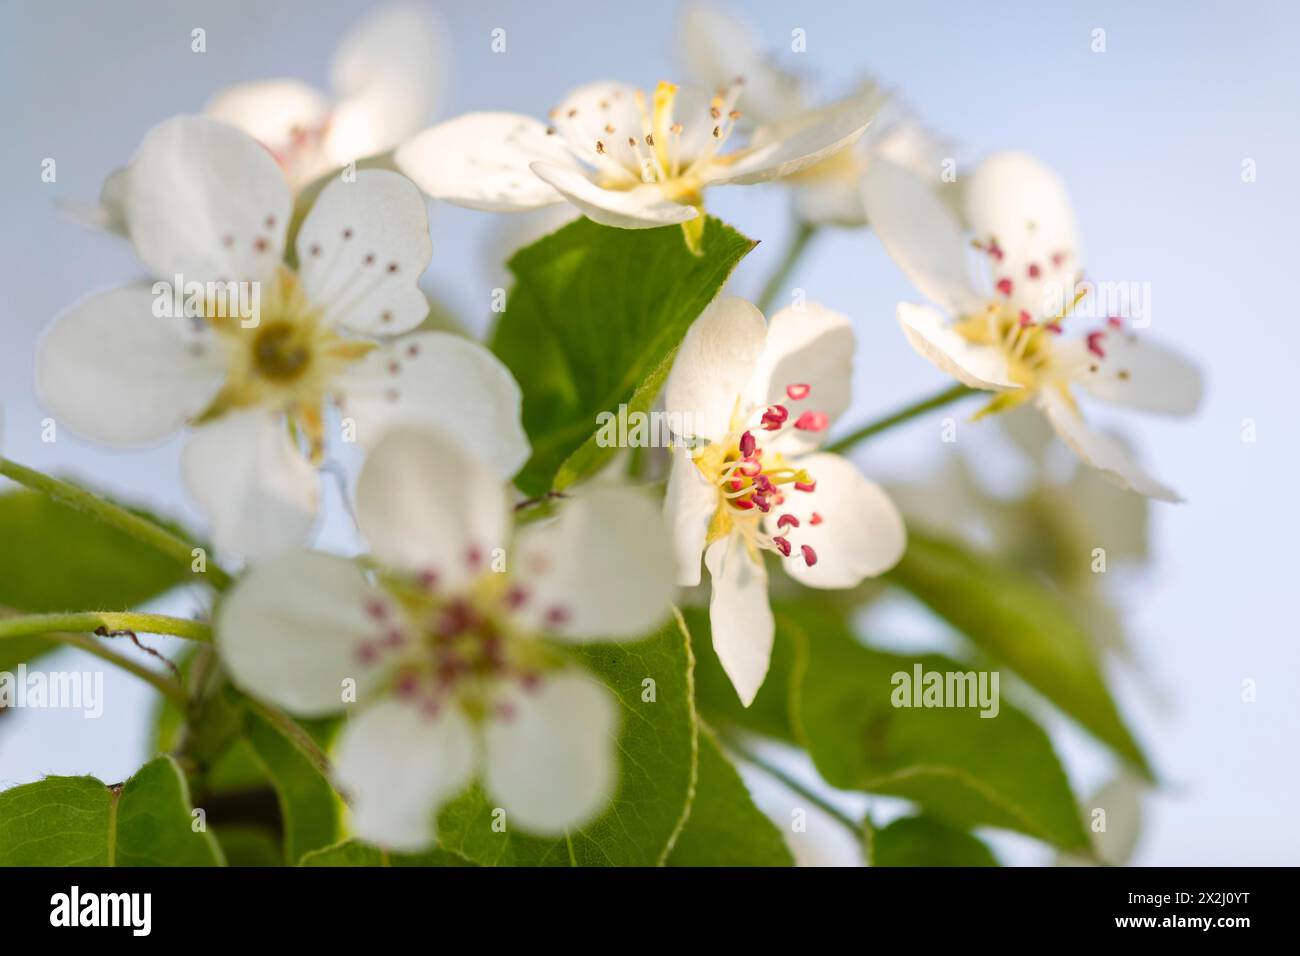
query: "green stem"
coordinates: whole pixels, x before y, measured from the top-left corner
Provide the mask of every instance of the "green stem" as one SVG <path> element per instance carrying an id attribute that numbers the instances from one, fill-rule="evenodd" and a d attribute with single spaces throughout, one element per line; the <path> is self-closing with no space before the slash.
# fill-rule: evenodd
<path id="1" fill-rule="evenodd" d="M 49 640 L 79 648 L 151 684 L 165 696 L 183 705 L 187 704 L 188 698 L 186 693 L 179 683 L 144 665 L 110 649 L 94 638 L 84 634 L 62 633 L 53 633 L 46 636 Z"/>
<path id="2" fill-rule="evenodd" d="M 175 636 L 201 642 L 210 642 L 212 638 L 210 626 L 202 622 L 161 615 L 130 612 L 80 612 L 78 613 L 27 615 L 0 618 L 0 639 L 28 636 L 52 635 L 58 632 L 92 633 L 102 629 L 106 631 L 124 631 Z"/>
<path id="3" fill-rule="evenodd" d="M 36 471 L 4 458 L 0 458 L 0 474 L 26 487 L 44 494 L 55 500 L 91 515 L 143 542 L 188 568 L 192 567 L 194 545 L 151 521 L 76 486 Z M 205 574 L 214 588 L 222 591 L 232 580 L 227 572 L 209 560 Z"/>
<path id="4" fill-rule="evenodd" d="M 786 283 L 798 262 L 806 250 L 817 230 L 816 226 L 802 221 L 798 227 L 794 237 L 784 254 L 776 269 L 769 278 L 763 288 L 756 303 L 760 311 L 767 314 L 784 289 Z"/>
<path id="5" fill-rule="evenodd" d="M 825 450 L 829 452 L 841 453 L 850 449 L 864 440 L 934 409 L 941 407 L 969 395 L 981 393 L 979 389 L 973 389 L 963 384 L 958 384 L 927 398 L 900 409 L 882 418 L 868 424 L 826 446 Z"/>
<path id="6" fill-rule="evenodd" d="M 728 735 L 725 739 L 726 746 L 745 761 L 773 778 L 790 790 L 806 799 L 852 832 L 857 840 L 865 840 L 868 835 L 864 825 L 781 769 L 758 755 Z"/>
<path id="7" fill-rule="evenodd" d="M 275 728 L 294 745 L 313 766 L 320 775 L 328 779 L 332 775 L 329 759 L 309 734 L 287 714 L 252 697 L 246 700 L 248 708 Z"/>

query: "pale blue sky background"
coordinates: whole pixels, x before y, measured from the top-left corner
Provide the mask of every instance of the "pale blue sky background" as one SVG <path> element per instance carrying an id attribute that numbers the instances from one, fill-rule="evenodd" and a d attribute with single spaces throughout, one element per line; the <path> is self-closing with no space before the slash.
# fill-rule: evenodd
<path id="1" fill-rule="evenodd" d="M 1124 418 L 1148 465 L 1188 496 L 1187 505 L 1155 508 L 1153 568 L 1129 594 L 1134 643 L 1170 704 L 1158 709 L 1140 686 L 1120 680 L 1125 707 L 1171 786 L 1150 799 L 1138 863 L 1300 863 L 1300 830 L 1294 818 L 1300 779 L 1300 657 L 1294 611 L 1297 444 L 1295 392 L 1300 344 L 1295 304 L 1300 116 L 1300 13 L 1279 3 L 747 3 L 743 11 L 774 51 L 788 51 L 791 29 L 806 30 L 807 53 L 783 57 L 835 93 L 868 70 L 900 90 L 926 123 L 952 140 L 960 171 L 994 148 L 1025 148 L 1061 171 L 1078 209 L 1089 271 L 1098 277 L 1149 282 L 1153 298 L 1152 334 L 1202 361 L 1210 381 L 1204 411 L 1191 423 Z M 128 245 L 78 228 L 55 213 L 56 198 L 93 199 L 105 174 L 128 159 L 148 127 L 172 114 L 196 111 L 221 85 L 249 79 L 294 75 L 325 87 L 332 48 L 366 4 L 319 2 L 6 2 L 0 10 L 0 209 L 0 399 L 5 407 L 5 454 L 41 469 L 67 469 L 196 521 L 176 478 L 177 442 L 143 453 L 114 454 L 69 437 L 41 445 L 31 378 L 33 348 L 48 320 L 80 296 L 139 274 Z M 548 2 L 434 4 L 448 28 L 448 81 L 440 115 L 490 107 L 541 115 L 572 86 L 601 77 L 646 84 L 677 76 L 673 4 Z M 913 293 L 868 232 L 826 236 L 795 278 L 809 295 L 853 316 L 860 334 L 857 404 L 849 417 L 863 420 L 942 385 L 941 376 L 911 352 L 893 322 L 894 304 Z M 0 722 L 0 788 L 53 773 L 89 772 L 120 780 L 143 762 L 148 692 L 130 677 L 108 674 L 108 712 L 96 723 L 58 712 L 18 712 Z M 491 282 L 482 267 L 482 246 L 493 216 L 437 206 L 431 280 L 475 328 L 484 327 Z M 740 267 L 737 286 L 751 291 L 770 268 L 788 230 L 783 194 L 772 187 L 715 191 L 711 210 L 764 244 Z M 914 477 L 948 451 L 932 419 L 870 445 L 859 457 L 873 477 Z M 1081 794 L 1106 776 L 1097 749 L 1065 727 L 1057 738 Z M 996 444 L 992 429 L 962 428 L 959 441 L 973 455 Z M 1034 862 L 1042 852 L 1013 839 L 1001 843 L 1009 860 Z M 812 835 L 828 859 L 847 859 L 826 826 Z M 490 53 L 490 30 L 507 29 L 508 54 Z M 192 28 L 207 29 L 207 54 L 190 53 Z M 58 160 L 58 183 L 39 181 L 44 157 Z M 764 802 L 788 820 L 789 798 L 765 793 Z M 1244 677 L 1258 682 L 1257 703 L 1239 700 Z M 1106 30 L 1106 53 L 1090 51 L 1094 28 Z M 1242 183 L 1242 161 L 1256 160 L 1257 182 Z M 1256 421 L 1257 442 L 1240 440 L 1246 418 Z M 69 651 L 59 666 L 85 664 Z"/>

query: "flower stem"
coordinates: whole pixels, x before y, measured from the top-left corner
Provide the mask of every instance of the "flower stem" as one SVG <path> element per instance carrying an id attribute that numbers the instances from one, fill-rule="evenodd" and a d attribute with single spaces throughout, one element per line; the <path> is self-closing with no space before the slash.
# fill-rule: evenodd
<path id="1" fill-rule="evenodd" d="M 79 612 L 75 613 L 26 615 L 0 618 L 0 639 L 28 636 L 52 636 L 58 632 L 92 633 L 101 629 L 107 632 L 126 631 L 175 636 L 201 642 L 211 642 L 211 628 L 203 622 L 161 615 L 131 612 Z"/>
<path id="2" fill-rule="evenodd" d="M 769 762 L 735 740 L 733 736 L 729 735 L 725 738 L 726 746 L 746 762 L 767 774 L 793 792 L 805 798 L 845 827 L 860 841 L 867 839 L 867 831 L 864 825 L 780 768 Z"/>
<path id="3" fill-rule="evenodd" d="M 84 512 L 130 535 L 188 568 L 192 568 L 194 544 L 147 519 L 81 488 L 26 467 L 7 459 L 0 458 L 0 474 L 28 488 L 42 493 L 59 502 Z M 230 584 L 231 578 L 227 572 L 209 560 L 204 574 L 215 589 L 222 590 Z"/>
<path id="4" fill-rule="evenodd" d="M 969 395 L 976 394 L 981 391 L 962 384 L 958 384 L 927 398 L 900 409 L 882 418 L 868 424 L 826 446 L 825 450 L 829 452 L 841 453 L 850 449 L 864 440 L 934 409 L 941 407 Z"/>
<path id="5" fill-rule="evenodd" d="M 85 634 L 63 633 L 54 633 L 46 635 L 49 640 L 79 648 L 151 684 L 165 696 L 183 705 L 188 703 L 188 698 L 184 689 L 178 682 L 104 646 L 101 642 Z"/>
<path id="6" fill-rule="evenodd" d="M 756 303 L 757 307 L 766 315 L 783 290 L 786 283 L 817 231 L 817 226 L 801 221 L 792 241 L 786 249 L 783 257 L 763 288 Z"/>

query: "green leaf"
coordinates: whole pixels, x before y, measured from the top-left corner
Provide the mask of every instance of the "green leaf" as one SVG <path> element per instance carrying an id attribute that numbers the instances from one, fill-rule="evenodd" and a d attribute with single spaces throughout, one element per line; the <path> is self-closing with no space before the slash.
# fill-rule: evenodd
<path id="1" fill-rule="evenodd" d="M 839 616 L 818 606 L 784 606 L 778 610 L 778 630 L 794 641 L 797 655 L 795 709 L 796 727 L 822 777 L 834 787 L 905 797 L 919 804 L 930 817 L 960 828 L 987 825 L 1020 831 L 1063 848 L 1086 848 L 1088 843 L 1069 784 L 1045 733 L 1021 712 L 1002 699 L 996 718 L 983 718 L 976 707 L 893 707 L 893 674 L 911 673 L 918 662 L 924 671 L 965 672 L 969 667 L 936 655 L 906 656 L 871 650 L 857 643 Z"/>
<path id="2" fill-rule="evenodd" d="M 1064 600 L 1043 584 L 989 556 L 976 553 L 959 544 L 909 528 L 908 548 L 902 560 L 887 576 L 891 582 L 907 590 L 969 638 L 1005 664 L 1148 778 L 1152 776 L 1147 760 L 1124 723 L 1106 685 L 1086 631 L 1076 622 Z"/>
<path id="3" fill-rule="evenodd" d="M 596 444 L 597 415 L 626 403 L 629 413 L 648 410 L 665 381 L 677 348 L 690 324 L 721 289 L 734 267 L 756 244 L 714 218 L 706 223 L 701 256 L 691 254 L 678 228 L 630 230 L 605 227 L 582 218 L 516 253 L 508 264 L 517 280 L 493 335 L 492 348 L 517 378 L 524 394 L 523 421 L 534 452 L 516 482 L 530 496 L 570 485 L 597 470 L 616 451 Z"/>
<path id="4" fill-rule="evenodd" d="M 124 785 L 110 787 L 91 777 L 52 777 L 0 793 L 0 866 L 214 866 L 225 864 L 218 844 L 210 832 L 194 832 L 188 786 L 177 764 L 169 756 L 161 756 L 148 763 Z"/>
<path id="5" fill-rule="evenodd" d="M 756 807 L 740 775 L 724 755 L 712 731 L 701 725 L 699 741 L 699 774 L 689 817 L 668 858 L 669 866 L 793 866 L 794 858 L 776 825 Z"/>
<path id="6" fill-rule="evenodd" d="M 925 866 L 968 867 L 986 867 L 999 866 L 998 862 L 986 844 L 969 832 L 951 827 L 924 815 L 899 819 L 882 828 L 874 830 L 872 837 L 871 864 L 878 867 Z"/>
<path id="7" fill-rule="evenodd" d="M 619 865 L 650 866 L 662 864 L 685 821 L 696 776 L 696 723 L 691 692 L 691 659 L 689 637 L 681 623 L 672 620 L 650 638 L 632 643 L 588 645 L 574 649 L 576 659 L 607 685 L 619 702 L 622 722 L 617 755 L 620 762 L 618 788 L 608 809 L 596 821 L 559 839 L 537 838 L 511 829 L 507 818 L 504 833 L 494 830 L 494 804 L 477 786 L 445 808 L 439 818 L 440 843 L 443 847 L 482 865 Z M 653 700 L 642 699 L 648 695 L 646 680 L 653 680 Z"/>
<path id="8" fill-rule="evenodd" d="M 464 867 L 477 865 L 458 854 L 439 848 L 420 854 L 393 854 L 355 840 L 349 840 L 308 853 L 300 861 L 299 866 L 313 867 Z"/>
<path id="9" fill-rule="evenodd" d="M 28 613 L 51 613 L 73 610 L 126 610 L 159 595 L 188 578 L 185 570 L 135 538 L 69 506 L 61 504 L 38 492 L 21 489 L 0 494 L 0 592 L 0 614 L 7 610 Z M 0 641 L 0 672 L 62 645 L 41 636 Z"/>
<path id="10" fill-rule="evenodd" d="M 342 834 L 342 803 L 331 785 L 298 744 L 256 713 L 249 711 L 246 716 L 247 742 L 257 756 L 277 795 L 282 822 L 285 861 L 293 863 L 307 853 L 336 843 Z"/>

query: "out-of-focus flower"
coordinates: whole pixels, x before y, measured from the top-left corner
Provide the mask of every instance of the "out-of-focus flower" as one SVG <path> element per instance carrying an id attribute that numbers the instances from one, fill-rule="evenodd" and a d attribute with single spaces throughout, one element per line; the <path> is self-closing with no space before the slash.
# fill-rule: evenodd
<path id="1" fill-rule="evenodd" d="M 667 383 L 665 405 L 671 426 L 684 443 L 675 448 L 666 501 L 677 554 L 679 585 L 699 585 L 701 554 L 712 579 L 710 610 L 713 645 L 743 704 L 751 703 L 766 674 L 775 633 L 762 552 L 773 552 L 794 580 L 815 588 L 849 588 L 892 567 L 903 554 L 906 529 L 889 497 L 844 457 L 817 451 L 832 420 L 848 407 L 854 336 L 847 318 L 815 304 L 784 309 L 767 322 L 757 308 L 741 298 L 725 297 L 715 301 L 693 324 L 682 344 Z"/>
<path id="2" fill-rule="evenodd" d="M 856 95 L 871 103 L 874 117 L 871 127 L 852 149 L 842 151 L 827 159 L 781 179 L 790 190 L 794 210 L 799 220 L 814 225 L 860 226 L 868 223 L 861 196 L 861 177 L 874 159 L 880 158 L 909 169 L 931 185 L 947 201 L 956 201 L 957 182 L 942 180 L 945 145 L 913 117 L 894 96 L 870 79 L 859 84 Z M 693 79 L 709 88 L 724 89 L 741 77 L 744 81 L 737 106 L 744 116 L 779 129 L 781 124 L 810 111 L 812 99 L 803 79 L 795 72 L 783 69 L 773 57 L 764 54 L 753 31 L 741 20 L 708 3 L 688 2 L 683 8 L 679 21 L 677 46 Z"/>
<path id="3" fill-rule="evenodd" d="M 722 153 L 741 114 L 734 107 L 743 85 L 738 82 L 715 94 L 662 82 L 650 96 L 626 84 L 598 81 L 572 92 L 551 114 L 551 125 L 512 113 L 469 113 L 425 130 L 396 150 L 396 165 L 432 197 L 481 210 L 517 212 L 569 201 L 595 222 L 622 228 L 651 228 L 682 223 L 691 246 L 697 249 L 703 226 L 704 190 L 715 185 L 757 183 L 796 173 L 850 146 L 865 130 L 874 112 L 873 99 L 856 93 L 827 108 L 791 117 L 773 126 L 759 126 L 743 149 Z"/>
<path id="4" fill-rule="evenodd" d="M 565 644 L 642 638 L 668 617 L 673 591 L 673 561 L 661 516 L 651 502 L 630 488 L 594 488 L 563 504 L 557 519 L 512 532 L 508 489 L 487 466 L 435 431 L 401 428 L 388 433 L 373 449 L 358 479 L 356 513 L 378 571 L 369 574 L 354 560 L 312 552 L 285 553 L 253 570 L 225 599 L 216 618 L 218 648 L 236 683 L 252 694 L 306 717 L 342 711 L 345 688 L 355 687 L 358 710 L 345 727 L 335 753 L 337 783 L 351 799 L 354 829 L 360 837 L 399 850 L 423 849 L 436 839 L 436 809 L 480 775 L 487 793 L 505 809 L 512 826 L 548 836 L 583 824 L 601 811 L 614 790 L 618 712 L 608 690 L 567 658 Z"/>
<path id="5" fill-rule="evenodd" d="M 496 358 L 476 343 L 445 333 L 414 333 L 385 343 L 382 337 L 412 330 L 427 315 L 428 303 L 416 282 L 432 257 L 424 201 L 410 181 L 391 171 L 360 171 L 354 182 L 335 181 L 322 191 L 296 235 L 297 271 L 281 263 L 293 197 L 279 168 L 264 149 L 244 133 L 209 118 L 176 117 L 150 131 L 131 165 L 123 208 L 138 257 L 163 281 L 125 287 L 89 296 L 58 318 L 40 346 L 36 370 L 39 393 L 64 424 L 87 437 L 114 444 L 141 445 L 161 440 L 188 424 L 195 426 L 181 463 L 187 488 L 212 519 L 216 546 L 257 557 L 302 540 L 313 523 L 318 492 L 314 466 L 324 458 L 329 407 L 342 411 L 344 436 L 368 446 L 390 425 L 417 422 L 435 423 L 466 443 L 502 476 L 513 475 L 530 451 L 519 421 L 521 398 L 517 383 Z"/>
<path id="6" fill-rule="evenodd" d="M 986 285 L 972 276 L 970 247 L 957 220 L 927 185 L 907 171 L 885 162 L 873 164 L 864 177 L 863 197 L 871 221 L 884 246 L 915 285 L 948 315 L 928 306 L 900 303 L 897 315 L 910 344 L 926 358 L 967 385 L 999 393 L 982 414 L 1005 410 L 1033 400 L 1060 437 L 1084 460 L 1126 488 L 1160 500 L 1179 501 L 1177 494 L 1145 473 L 1119 442 L 1086 426 L 1072 391 L 1074 385 L 1103 401 L 1169 415 L 1190 415 L 1200 403 L 1200 373 L 1178 354 L 1142 340 L 1113 316 L 1078 337 L 1063 338 L 1063 324 L 1084 294 L 1077 229 L 1065 189 L 1053 172 L 1023 153 L 999 153 L 982 162 L 967 185 L 963 198 L 974 245 L 988 265 Z"/>

